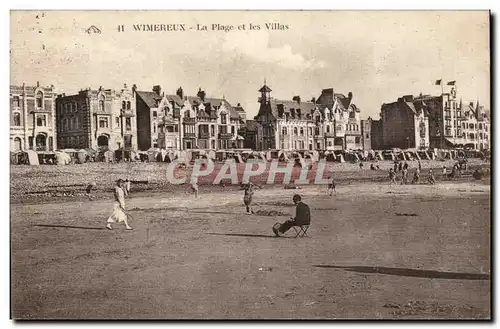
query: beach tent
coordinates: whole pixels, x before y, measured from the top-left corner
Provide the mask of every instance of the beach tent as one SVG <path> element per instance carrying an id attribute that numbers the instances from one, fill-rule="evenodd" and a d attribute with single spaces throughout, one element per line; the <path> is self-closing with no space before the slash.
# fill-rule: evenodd
<path id="1" fill-rule="evenodd" d="M 278 158 L 280 162 L 281 161 L 285 162 L 289 161 L 289 157 L 287 153 L 283 150 L 280 150 L 278 154 Z"/>
<path id="2" fill-rule="evenodd" d="M 280 154 L 280 151 L 276 150 L 271 150 L 266 152 L 266 157 L 267 161 L 271 161 L 273 159 L 278 159 Z"/>
<path id="3" fill-rule="evenodd" d="M 69 154 L 68 154 L 64 152 L 57 152 L 56 150 L 55 154 L 56 158 L 56 164 L 59 165 L 66 165 L 70 164 L 72 160 Z"/>
<path id="4" fill-rule="evenodd" d="M 114 162 L 115 160 L 115 156 L 113 151 L 109 150 L 108 150 L 104 152 L 104 162 Z"/>
<path id="5" fill-rule="evenodd" d="M 340 153 L 336 155 L 336 158 L 338 162 L 343 163 L 345 162 L 343 154 Z"/>
<path id="6" fill-rule="evenodd" d="M 81 149 L 76 153 L 77 159 L 77 163 L 83 164 L 83 163 L 87 162 L 87 157 L 91 158 L 90 157 L 90 156 L 86 150 L 85 149 Z"/>

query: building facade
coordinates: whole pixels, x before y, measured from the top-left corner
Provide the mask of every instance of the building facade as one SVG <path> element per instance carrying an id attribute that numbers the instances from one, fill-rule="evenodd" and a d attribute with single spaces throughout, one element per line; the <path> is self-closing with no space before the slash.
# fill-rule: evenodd
<path id="1" fill-rule="evenodd" d="M 413 96 L 409 95 L 400 98 L 395 102 L 387 104 L 383 104 L 381 108 L 382 142 L 383 148 L 397 148 L 406 149 L 410 148 L 423 149 L 429 148 L 430 144 L 429 123 L 429 119 L 425 107 L 419 102 L 414 102 Z"/>
<path id="2" fill-rule="evenodd" d="M 29 150 L 42 151 L 53 151 L 56 147 L 56 135 L 55 122 L 56 118 L 55 113 L 55 93 L 54 86 L 43 87 L 37 82 L 37 86 L 27 86 L 24 84 L 21 86 L 10 85 L 10 147 L 11 151 Z"/>
<path id="3" fill-rule="evenodd" d="M 362 139 L 361 137 L 362 145 L 362 149 L 365 150 L 370 150 L 372 149 L 371 142 L 371 134 L 372 120 L 370 117 L 366 120 L 361 120 L 361 131 Z"/>
<path id="4" fill-rule="evenodd" d="M 124 88 L 118 91 L 100 88 L 96 90 L 88 88 L 74 95 L 67 95 L 63 94 L 58 96 L 56 102 L 57 144 L 59 149 L 72 148 L 76 149 L 90 148 L 100 151 L 125 149 L 123 150 L 137 150 L 136 107 L 135 93 L 124 84 Z"/>
<path id="5" fill-rule="evenodd" d="M 300 96 L 294 96 L 291 101 L 285 100 L 278 100 L 271 97 L 271 88 L 265 84 L 259 91 L 260 95 L 258 101 L 260 105 L 258 114 L 255 118 L 256 123 L 260 126 L 262 132 L 258 138 L 261 142 L 260 149 L 309 150 L 337 150 L 362 149 L 360 111 L 352 101 L 352 92 L 347 97 L 342 94 L 334 93 L 333 89 L 324 89 L 318 99 L 314 98 L 310 101 L 302 101 Z"/>
<path id="6" fill-rule="evenodd" d="M 167 95 L 161 92 L 161 86 L 153 86 L 153 92 L 137 92 L 137 101 L 139 145 L 141 150 L 146 150 L 152 147 L 157 147 L 163 149 L 175 149 L 179 150 L 192 149 L 230 149 L 243 148 L 243 137 L 237 133 L 245 124 L 246 113 L 241 106 L 234 107 L 224 98 L 212 98 L 206 97 L 206 93 L 200 88 L 196 96 L 186 96 L 181 86 L 174 95 Z"/>

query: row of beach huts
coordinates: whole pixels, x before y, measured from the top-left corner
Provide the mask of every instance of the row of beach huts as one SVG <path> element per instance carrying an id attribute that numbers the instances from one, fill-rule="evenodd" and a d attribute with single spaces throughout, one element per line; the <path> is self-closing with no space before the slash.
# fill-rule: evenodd
<path id="1" fill-rule="evenodd" d="M 80 150 L 72 149 L 65 149 L 52 152 L 37 152 L 32 150 L 11 152 L 11 164 L 27 164 L 31 165 L 48 164 L 60 165 L 79 164 L 90 162 L 106 162 L 110 163 L 121 162 L 171 162 L 176 161 L 187 164 L 197 159 L 209 159 L 216 162 L 221 162 L 231 158 L 238 163 L 244 163 L 250 160 L 258 160 L 268 162 L 274 159 L 284 162 L 292 161 L 301 166 L 313 163 L 323 159 L 329 162 L 337 162 L 342 163 L 346 162 L 355 163 L 366 161 L 403 161 L 426 160 L 448 160 L 468 158 L 487 158 L 484 153 L 476 150 L 456 149 L 449 149 L 417 150 L 413 149 L 369 150 L 328 151 L 304 150 L 297 150 L 293 151 L 283 150 L 254 151 L 249 149 L 213 150 L 167 150 L 153 148 L 147 151 L 140 151 L 136 152 L 128 150 L 104 151 L 100 152 L 89 148 Z"/>

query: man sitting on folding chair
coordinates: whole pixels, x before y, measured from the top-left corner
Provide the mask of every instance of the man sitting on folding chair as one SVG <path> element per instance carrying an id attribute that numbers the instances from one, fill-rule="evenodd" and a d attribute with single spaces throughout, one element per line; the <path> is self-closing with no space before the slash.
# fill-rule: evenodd
<path id="1" fill-rule="evenodd" d="M 310 224 L 310 210 L 309 206 L 301 201 L 301 196 L 296 193 L 293 197 L 293 201 L 296 206 L 296 216 L 285 222 L 283 224 L 277 223 L 273 226 L 273 231 L 276 236 L 281 236 L 291 228 L 293 227 L 297 234 L 295 235 L 301 237 L 307 235 L 307 230 Z"/>

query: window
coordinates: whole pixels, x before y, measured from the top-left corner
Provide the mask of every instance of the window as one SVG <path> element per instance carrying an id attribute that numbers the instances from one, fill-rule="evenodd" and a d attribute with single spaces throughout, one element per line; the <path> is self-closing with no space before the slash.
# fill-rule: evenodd
<path id="1" fill-rule="evenodd" d="M 131 108 L 131 102 L 129 101 L 127 101 L 127 110 L 130 110 Z"/>
<path id="2" fill-rule="evenodd" d="M 74 112 L 77 112 L 78 110 L 78 103 L 76 102 L 74 102 Z"/>
<path id="3" fill-rule="evenodd" d="M 13 99 L 13 106 L 16 107 L 20 107 L 20 101 L 19 96 L 14 96 Z"/>
<path id="4" fill-rule="evenodd" d="M 185 114 L 185 118 L 190 118 L 190 111 L 186 111 Z"/>
<path id="5" fill-rule="evenodd" d="M 297 127 L 294 127 L 293 129 L 293 133 L 294 135 L 298 135 L 298 131 Z"/>
<path id="6" fill-rule="evenodd" d="M 14 112 L 13 117 L 13 125 L 16 126 L 21 126 L 21 117 L 19 112 Z"/>
<path id="7" fill-rule="evenodd" d="M 115 119 L 115 125 L 118 129 L 120 126 L 120 119 L 121 118 L 117 117 Z"/>
<path id="8" fill-rule="evenodd" d="M 215 126 L 213 125 L 210 126 L 210 131 L 211 137 L 214 137 L 215 135 Z"/>
<path id="9" fill-rule="evenodd" d="M 37 108 L 42 108 L 43 106 L 43 93 L 40 91 L 38 91 L 36 95 L 36 102 Z"/>
<path id="10" fill-rule="evenodd" d="M 45 127 L 46 125 L 46 116 L 44 115 L 37 115 L 37 126 L 41 127 Z"/>
<path id="11" fill-rule="evenodd" d="M 105 100 L 104 95 L 100 94 L 102 95 L 99 95 L 99 110 L 101 111 L 105 111 Z"/>
<path id="12" fill-rule="evenodd" d="M 445 108 L 449 107 L 448 106 L 448 102 L 446 100 L 445 102 Z"/>
<path id="13" fill-rule="evenodd" d="M 356 144 L 360 143 L 360 137 L 355 137 L 355 142 Z"/>
<path id="14" fill-rule="evenodd" d="M 75 128 L 78 129 L 80 128 L 80 124 L 79 119 L 78 117 L 75 117 Z"/>
<path id="15" fill-rule="evenodd" d="M 315 132 L 314 130 L 315 135 L 320 135 L 320 131 L 319 128 L 315 128 Z"/>
<path id="16" fill-rule="evenodd" d="M 287 135 L 287 129 L 288 128 L 284 127 L 282 129 L 282 135 Z"/>
<path id="17" fill-rule="evenodd" d="M 106 118 L 101 117 L 100 119 L 99 117 L 99 128 L 108 128 L 108 119 Z"/>
<path id="18" fill-rule="evenodd" d="M 365 138 L 369 138 L 369 134 L 367 133 L 366 132 Z"/>
<path id="19" fill-rule="evenodd" d="M 153 111 L 152 114 L 153 114 L 153 118 L 156 119 L 158 116 L 157 111 Z"/>
<path id="20" fill-rule="evenodd" d="M 154 123 L 153 126 L 153 133 L 156 133 L 157 129 L 156 123 Z"/>
<path id="21" fill-rule="evenodd" d="M 312 135 L 313 133 L 312 127 L 309 127 L 309 135 Z"/>
<path id="22" fill-rule="evenodd" d="M 330 141 L 328 141 L 328 147 L 331 147 L 332 146 L 332 142 Z"/>
<path id="23" fill-rule="evenodd" d="M 342 131 L 342 126 L 341 125 L 337 125 L 336 130 L 340 132 Z"/>
<path id="24" fill-rule="evenodd" d="M 235 131 L 235 127 L 233 126 L 231 126 L 231 135 L 233 135 L 234 137 Z"/>
<path id="25" fill-rule="evenodd" d="M 474 124 L 470 123 L 469 125 L 469 129 L 474 129 Z"/>
<path id="26" fill-rule="evenodd" d="M 33 136 L 30 136 L 28 137 L 29 149 L 33 149 Z"/>
<path id="27" fill-rule="evenodd" d="M 126 118 L 126 130 L 129 131 L 131 130 L 131 118 Z"/>
<path id="28" fill-rule="evenodd" d="M 483 128 L 482 129 L 482 125 L 483 124 L 479 123 L 479 129 L 482 130 Z"/>
<path id="29" fill-rule="evenodd" d="M 17 151 L 22 150 L 21 139 L 18 137 L 17 136 L 14 140 L 14 150 Z"/>
<path id="30" fill-rule="evenodd" d="M 301 126 L 300 131 L 300 135 L 303 136 L 304 136 L 304 130 Z"/>
<path id="31" fill-rule="evenodd" d="M 126 108 L 126 101 L 122 101 L 122 109 L 125 110 Z"/>
<path id="32" fill-rule="evenodd" d="M 330 125 L 326 126 L 326 132 L 329 133 L 330 133 L 330 126 L 328 126 Z"/>
<path id="33" fill-rule="evenodd" d="M 227 115 L 225 114 L 221 114 L 221 124 L 227 124 Z"/>

